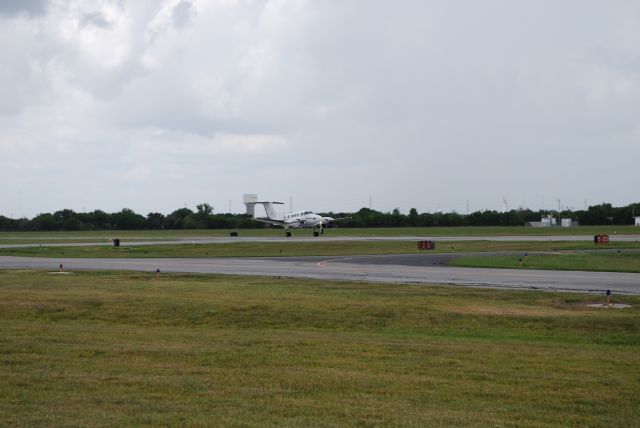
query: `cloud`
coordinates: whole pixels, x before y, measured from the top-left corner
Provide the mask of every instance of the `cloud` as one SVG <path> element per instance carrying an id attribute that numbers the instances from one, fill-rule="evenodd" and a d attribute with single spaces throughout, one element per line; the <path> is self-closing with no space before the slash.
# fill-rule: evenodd
<path id="1" fill-rule="evenodd" d="M 268 152 L 272 153 L 277 150 L 285 149 L 288 144 L 287 139 L 282 136 L 276 135 L 253 135 L 231 134 L 221 134 L 214 137 L 214 142 L 226 151 L 236 152 L 240 154 L 258 154 Z"/>
<path id="2" fill-rule="evenodd" d="M 192 2 L 186 0 L 182 0 L 172 9 L 171 16 L 173 23 L 176 28 L 183 28 L 187 26 L 195 14 L 195 11 Z"/>
<path id="3" fill-rule="evenodd" d="M 83 26 L 91 25 L 97 27 L 105 29 L 110 28 L 112 24 L 102 13 L 95 11 L 93 12 L 89 12 L 82 15 L 81 22 Z"/>
<path id="4" fill-rule="evenodd" d="M 257 134 L 238 134 L 218 133 L 209 137 L 151 128 L 142 130 L 136 133 L 131 142 L 127 143 L 130 147 L 141 155 L 153 157 L 153 153 L 159 153 L 166 157 L 177 156 L 189 156 L 200 157 L 204 156 L 223 157 L 240 155 L 245 156 L 254 156 L 286 150 L 291 148 L 288 139 L 281 135 Z"/>
<path id="5" fill-rule="evenodd" d="M 379 209 L 437 206 L 465 211 L 465 199 L 478 198 L 477 206 L 501 207 L 503 197 L 536 206 L 543 197 L 627 201 L 634 190 L 624 183 L 632 182 L 633 159 L 640 159 L 637 118 L 640 113 L 640 59 L 638 6 L 628 3 L 571 2 L 555 5 L 551 15 L 546 3 L 516 3 L 501 1 L 453 3 L 410 1 L 391 7 L 387 2 L 293 1 L 154 1 L 44 1 L 0 4 L 0 79 L 0 165 L 15 173 L 0 172 L 2 183 L 68 180 L 79 188 L 55 199 L 72 205 L 79 192 L 95 206 L 110 210 L 110 204 L 157 211 L 158 197 L 146 198 L 161 185 L 168 210 L 191 200 L 226 206 L 229 200 L 251 190 L 272 198 L 323 201 L 334 209 L 358 209 L 372 193 Z M 590 166 L 606 158 L 617 180 L 594 173 Z M 0 198 L 12 201 L 11 185 L 0 188 Z M 115 190 L 129 184 L 122 205 Z M 605 147 L 612 148 L 626 156 L 607 157 Z M 45 194 L 40 212 L 53 203 Z M 93 188 L 104 190 L 98 198 Z"/>
<path id="6" fill-rule="evenodd" d="M 0 15 L 13 15 L 25 13 L 31 15 L 40 15 L 44 13 L 46 8 L 46 0 L 3 0 L 0 4 Z"/>

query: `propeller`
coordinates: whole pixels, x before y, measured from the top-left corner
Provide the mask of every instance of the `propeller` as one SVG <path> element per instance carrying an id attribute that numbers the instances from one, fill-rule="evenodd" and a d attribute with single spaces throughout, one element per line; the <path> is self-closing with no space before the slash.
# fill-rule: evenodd
<path id="1" fill-rule="evenodd" d="M 331 217 L 323 217 L 322 224 L 328 226 L 335 222 L 335 218 Z"/>

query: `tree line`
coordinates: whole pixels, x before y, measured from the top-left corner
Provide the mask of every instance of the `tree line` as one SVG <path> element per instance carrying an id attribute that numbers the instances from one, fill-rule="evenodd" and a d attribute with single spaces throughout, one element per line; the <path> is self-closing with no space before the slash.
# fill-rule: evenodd
<path id="1" fill-rule="evenodd" d="M 550 215 L 556 218 L 559 224 L 561 218 L 569 218 L 581 225 L 634 225 L 634 214 L 640 216 L 640 203 L 631 204 L 623 207 L 613 207 L 609 202 L 592 206 L 585 210 L 563 210 L 559 212 L 555 210 L 534 210 L 520 208 L 504 212 L 489 210 L 476 211 L 469 214 L 462 214 L 455 212 L 444 213 L 440 212 L 432 213 L 420 213 L 413 207 L 407 215 L 400 213 L 397 209 L 389 213 L 382 213 L 365 207 L 353 214 L 337 214 L 334 216 L 350 216 L 351 218 L 342 223 L 346 227 L 408 227 L 415 226 L 419 227 L 478 226 L 522 226 L 530 222 L 539 222 L 542 218 Z"/>
<path id="2" fill-rule="evenodd" d="M 170 230 L 193 229 L 244 229 L 268 227 L 245 214 L 213 214 L 213 207 L 205 202 L 196 206 L 195 212 L 187 207 L 178 209 L 167 215 L 155 212 L 151 212 L 144 216 L 126 208 L 116 213 L 107 213 L 100 210 L 84 213 L 78 213 L 69 209 L 40 214 L 30 219 L 25 218 L 15 219 L 0 216 L 0 231 L 72 231 L 95 230 Z M 488 210 L 474 212 L 467 215 L 452 212 L 420 213 L 413 207 L 408 214 L 401 214 L 397 208 L 391 212 L 384 212 L 363 208 L 354 213 L 323 213 L 333 217 L 349 217 L 345 220 L 340 222 L 340 226 L 357 228 L 376 227 L 419 227 L 452 226 L 520 226 L 533 221 L 540 221 L 541 217 L 550 215 L 556 218 L 570 218 L 582 225 L 628 225 L 634 223 L 634 215 L 640 216 L 640 202 L 621 207 L 613 207 L 609 202 L 589 207 L 585 210 L 565 210 L 561 211 L 520 209 L 503 212 Z"/>

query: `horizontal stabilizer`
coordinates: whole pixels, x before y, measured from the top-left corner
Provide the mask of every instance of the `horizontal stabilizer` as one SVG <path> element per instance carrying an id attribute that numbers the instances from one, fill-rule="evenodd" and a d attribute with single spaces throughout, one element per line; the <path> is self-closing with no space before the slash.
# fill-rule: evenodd
<path id="1" fill-rule="evenodd" d="M 284 202 L 270 201 L 264 201 L 260 202 L 246 202 L 245 205 L 249 205 L 266 204 L 284 204 Z"/>

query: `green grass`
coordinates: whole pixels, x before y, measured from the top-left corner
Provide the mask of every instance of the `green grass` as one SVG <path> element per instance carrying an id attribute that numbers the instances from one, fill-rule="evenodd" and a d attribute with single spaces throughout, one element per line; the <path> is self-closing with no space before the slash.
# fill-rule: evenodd
<path id="1" fill-rule="evenodd" d="M 0 248 L 0 256 L 68 257 L 111 258 L 119 257 L 126 258 L 167 258 L 250 257 L 370 255 L 381 254 L 409 254 L 422 252 L 417 247 L 417 241 L 380 241 L 370 242 L 348 241 L 327 241 L 320 240 L 313 242 L 303 241 L 230 243 L 226 244 L 169 244 L 142 246 L 120 246 L 54 247 Z M 484 241 L 436 241 L 436 252 L 528 251 L 590 250 L 597 249 L 637 249 L 639 244 L 631 242 L 613 242 L 606 245 L 598 246 L 588 241 L 534 241 L 512 242 Z"/>
<path id="2" fill-rule="evenodd" d="M 608 234 L 613 237 L 617 235 L 640 235 L 640 228 L 632 226 L 583 226 L 567 228 L 535 228 L 521 226 L 517 227 L 428 227 L 376 228 L 343 228 L 327 229 L 326 236 L 353 236 L 360 237 L 383 236 L 422 236 L 427 237 L 450 236 L 511 236 L 515 235 L 548 236 Z M 282 228 L 261 228 L 259 229 L 225 230 L 226 229 L 150 231 L 85 231 L 63 232 L 0 232 L 0 244 L 21 243 L 32 241 L 41 242 L 77 242 L 106 241 L 112 238 L 143 240 L 174 239 L 193 237 L 228 237 L 231 231 L 239 232 L 240 236 L 247 237 L 280 237 L 285 234 Z M 312 235 L 312 231 L 308 229 L 293 230 L 294 237 L 307 237 Z"/>
<path id="3" fill-rule="evenodd" d="M 231 276 L 163 275 L 158 281 L 151 275 L 127 273 L 76 273 L 63 276 L 31 271 L 0 271 L 0 416 L 5 426 L 120 426 L 124 425 L 185 426 L 383 426 L 635 426 L 640 418 L 640 297 L 624 297 L 632 309 L 599 311 L 584 304 L 603 297 L 576 294 L 357 283 Z"/>
<path id="4" fill-rule="evenodd" d="M 450 265 L 464 267 L 504 268 L 558 270 L 600 271 L 619 272 L 635 272 L 640 273 L 640 252 L 626 253 L 624 251 L 619 254 L 611 253 L 602 254 L 586 253 L 544 254 L 532 254 L 527 257 L 519 256 L 492 256 L 464 257 L 451 261 Z"/>

